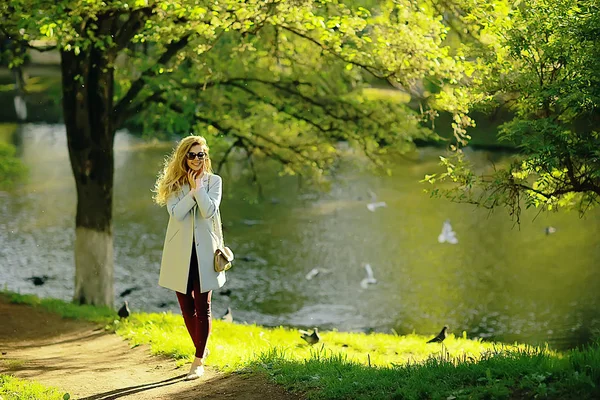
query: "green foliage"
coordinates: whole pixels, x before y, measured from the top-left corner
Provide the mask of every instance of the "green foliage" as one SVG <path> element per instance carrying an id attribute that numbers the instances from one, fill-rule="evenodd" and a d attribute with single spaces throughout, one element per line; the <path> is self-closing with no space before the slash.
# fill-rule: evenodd
<path id="1" fill-rule="evenodd" d="M 26 168 L 15 155 L 16 153 L 15 147 L 9 144 L 3 143 L 0 142 L 0 188 L 10 188 L 21 178 L 26 174 Z"/>
<path id="2" fill-rule="evenodd" d="M 367 90 L 374 84 L 409 94 L 423 106 L 447 111 L 455 115 L 454 132 L 460 136 L 471 122 L 465 115 L 470 92 L 462 86 L 475 69 L 460 50 L 452 50 L 444 43 L 448 30 L 437 2 L 387 1 L 342 2 L 327 0 L 316 2 L 304 0 L 267 2 L 230 0 L 217 2 L 183 0 L 166 2 L 149 0 L 129 2 L 76 0 L 52 2 L 17 0 L 8 5 L 0 5 L 0 12 L 6 20 L 6 30 L 26 41 L 51 39 L 65 55 L 77 57 L 82 67 L 93 57 L 90 72 L 95 68 L 115 71 L 114 124 L 116 129 L 131 119 L 151 135 L 178 136 L 197 131 L 241 149 L 250 156 L 267 156 L 279 161 L 285 172 L 293 173 L 309 168 L 323 173 L 339 156 L 336 143 L 346 141 L 362 150 L 377 164 L 381 163 L 380 155 L 411 150 L 413 141 L 434 135 L 421 124 L 423 117 L 405 102 L 397 102 L 391 97 L 371 96 Z M 76 76 L 84 90 L 90 76 Z M 422 84 L 432 89 L 423 93 Z"/>
<path id="3" fill-rule="evenodd" d="M 473 202 L 490 208 L 505 204 L 518 219 L 521 205 L 549 210 L 559 207 L 576 208 L 581 214 L 598 203 L 600 196 L 600 140 L 597 128 L 600 100 L 600 47 L 598 37 L 600 30 L 600 7 L 596 1 L 554 0 L 528 0 L 514 6 L 510 13 L 510 19 L 496 26 L 496 41 L 481 52 L 486 55 L 488 79 L 479 86 L 486 95 L 482 107 L 498 106 L 507 107 L 515 114 L 514 119 L 500 127 L 499 138 L 512 143 L 520 148 L 522 154 L 509 166 L 486 175 L 475 175 L 461 151 L 456 153 L 443 174 L 428 176 L 426 180 L 451 181 L 458 183 L 453 189 L 439 192 L 454 200 Z"/>

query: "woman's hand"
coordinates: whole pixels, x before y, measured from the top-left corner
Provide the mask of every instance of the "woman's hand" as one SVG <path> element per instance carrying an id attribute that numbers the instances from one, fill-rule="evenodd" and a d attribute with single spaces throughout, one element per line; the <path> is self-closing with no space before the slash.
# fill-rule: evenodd
<path id="1" fill-rule="evenodd" d="M 202 179 L 204 176 L 204 171 L 199 171 L 196 175 L 195 180 L 195 184 L 194 189 L 198 188 L 198 189 L 203 186 L 202 183 Z"/>
<path id="2" fill-rule="evenodd" d="M 193 190 L 196 188 L 196 182 L 195 175 L 196 177 L 196 172 L 191 169 L 187 171 L 187 174 L 188 182 L 192 191 Z"/>

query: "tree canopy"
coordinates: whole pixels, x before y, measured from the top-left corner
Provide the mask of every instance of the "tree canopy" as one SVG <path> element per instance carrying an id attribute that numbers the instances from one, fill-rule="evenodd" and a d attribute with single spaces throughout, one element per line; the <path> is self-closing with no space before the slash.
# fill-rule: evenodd
<path id="1" fill-rule="evenodd" d="M 472 105 L 484 108 L 507 107 L 515 116 L 499 128 L 499 139 L 513 143 L 521 152 L 508 167 L 497 169 L 489 175 L 476 175 L 460 150 L 451 158 L 443 158 L 446 173 L 425 177 L 430 182 L 450 180 L 456 183 L 452 190 L 434 191 L 456 200 L 471 202 L 490 208 L 505 204 L 517 219 L 522 205 L 550 210 L 559 207 L 575 208 L 582 213 L 598 203 L 600 196 L 600 140 L 598 132 L 600 97 L 600 6 L 597 1 L 553 0 L 526 0 L 511 9 L 506 19 L 496 24 L 493 43 L 472 48 L 486 60 L 485 79 L 479 87 L 481 97 Z"/>
<path id="2" fill-rule="evenodd" d="M 420 124 L 422 116 L 397 96 L 383 96 L 362 89 L 373 86 L 399 88 L 406 93 L 417 94 L 425 81 L 446 89 L 434 94 L 422 104 L 462 113 L 459 82 L 464 75 L 465 63 L 462 54 L 453 55 L 444 41 L 448 29 L 434 3 L 411 1 L 363 2 L 361 6 L 334 1 L 224 1 L 220 2 L 176 1 L 57 1 L 20 0 L 4 6 L 3 14 L 9 31 L 23 33 L 20 37 L 29 42 L 42 38 L 55 40 L 59 49 L 77 56 L 94 49 L 106 57 L 108 68 L 115 68 L 114 109 L 112 116 L 117 128 L 133 117 L 141 122 L 148 132 L 186 133 L 198 129 L 227 137 L 233 145 L 245 148 L 250 154 L 258 152 L 279 160 L 291 170 L 308 165 L 322 170 L 334 158 L 336 141 L 350 140 L 371 156 L 381 151 L 406 150 L 415 140 L 432 134 Z"/>

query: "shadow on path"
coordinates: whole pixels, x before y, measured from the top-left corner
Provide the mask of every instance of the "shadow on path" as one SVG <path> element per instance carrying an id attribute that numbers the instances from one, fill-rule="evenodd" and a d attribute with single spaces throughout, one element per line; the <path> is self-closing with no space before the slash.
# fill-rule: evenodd
<path id="1" fill-rule="evenodd" d="M 183 374 L 162 381 L 134 386 L 113 390 L 106 392 L 82 398 L 79 400 L 109 400 L 118 398 L 153 389 L 160 387 L 171 385 L 180 382 L 187 375 Z"/>

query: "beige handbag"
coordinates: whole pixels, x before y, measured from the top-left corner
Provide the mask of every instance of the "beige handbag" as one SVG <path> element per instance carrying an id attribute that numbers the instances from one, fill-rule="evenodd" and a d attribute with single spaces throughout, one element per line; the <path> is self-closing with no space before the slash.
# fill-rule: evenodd
<path id="1" fill-rule="evenodd" d="M 220 216 L 220 212 L 218 208 L 212 218 L 213 226 L 213 230 L 216 234 L 216 224 L 219 228 L 219 237 L 220 241 L 214 255 L 214 267 L 215 271 L 219 273 L 227 270 L 231 268 L 234 257 L 232 250 L 224 245 L 224 241 L 222 229 L 222 224 Z M 208 182 L 210 185 L 210 176 Z M 215 221 L 216 218 L 219 221 Z"/>

